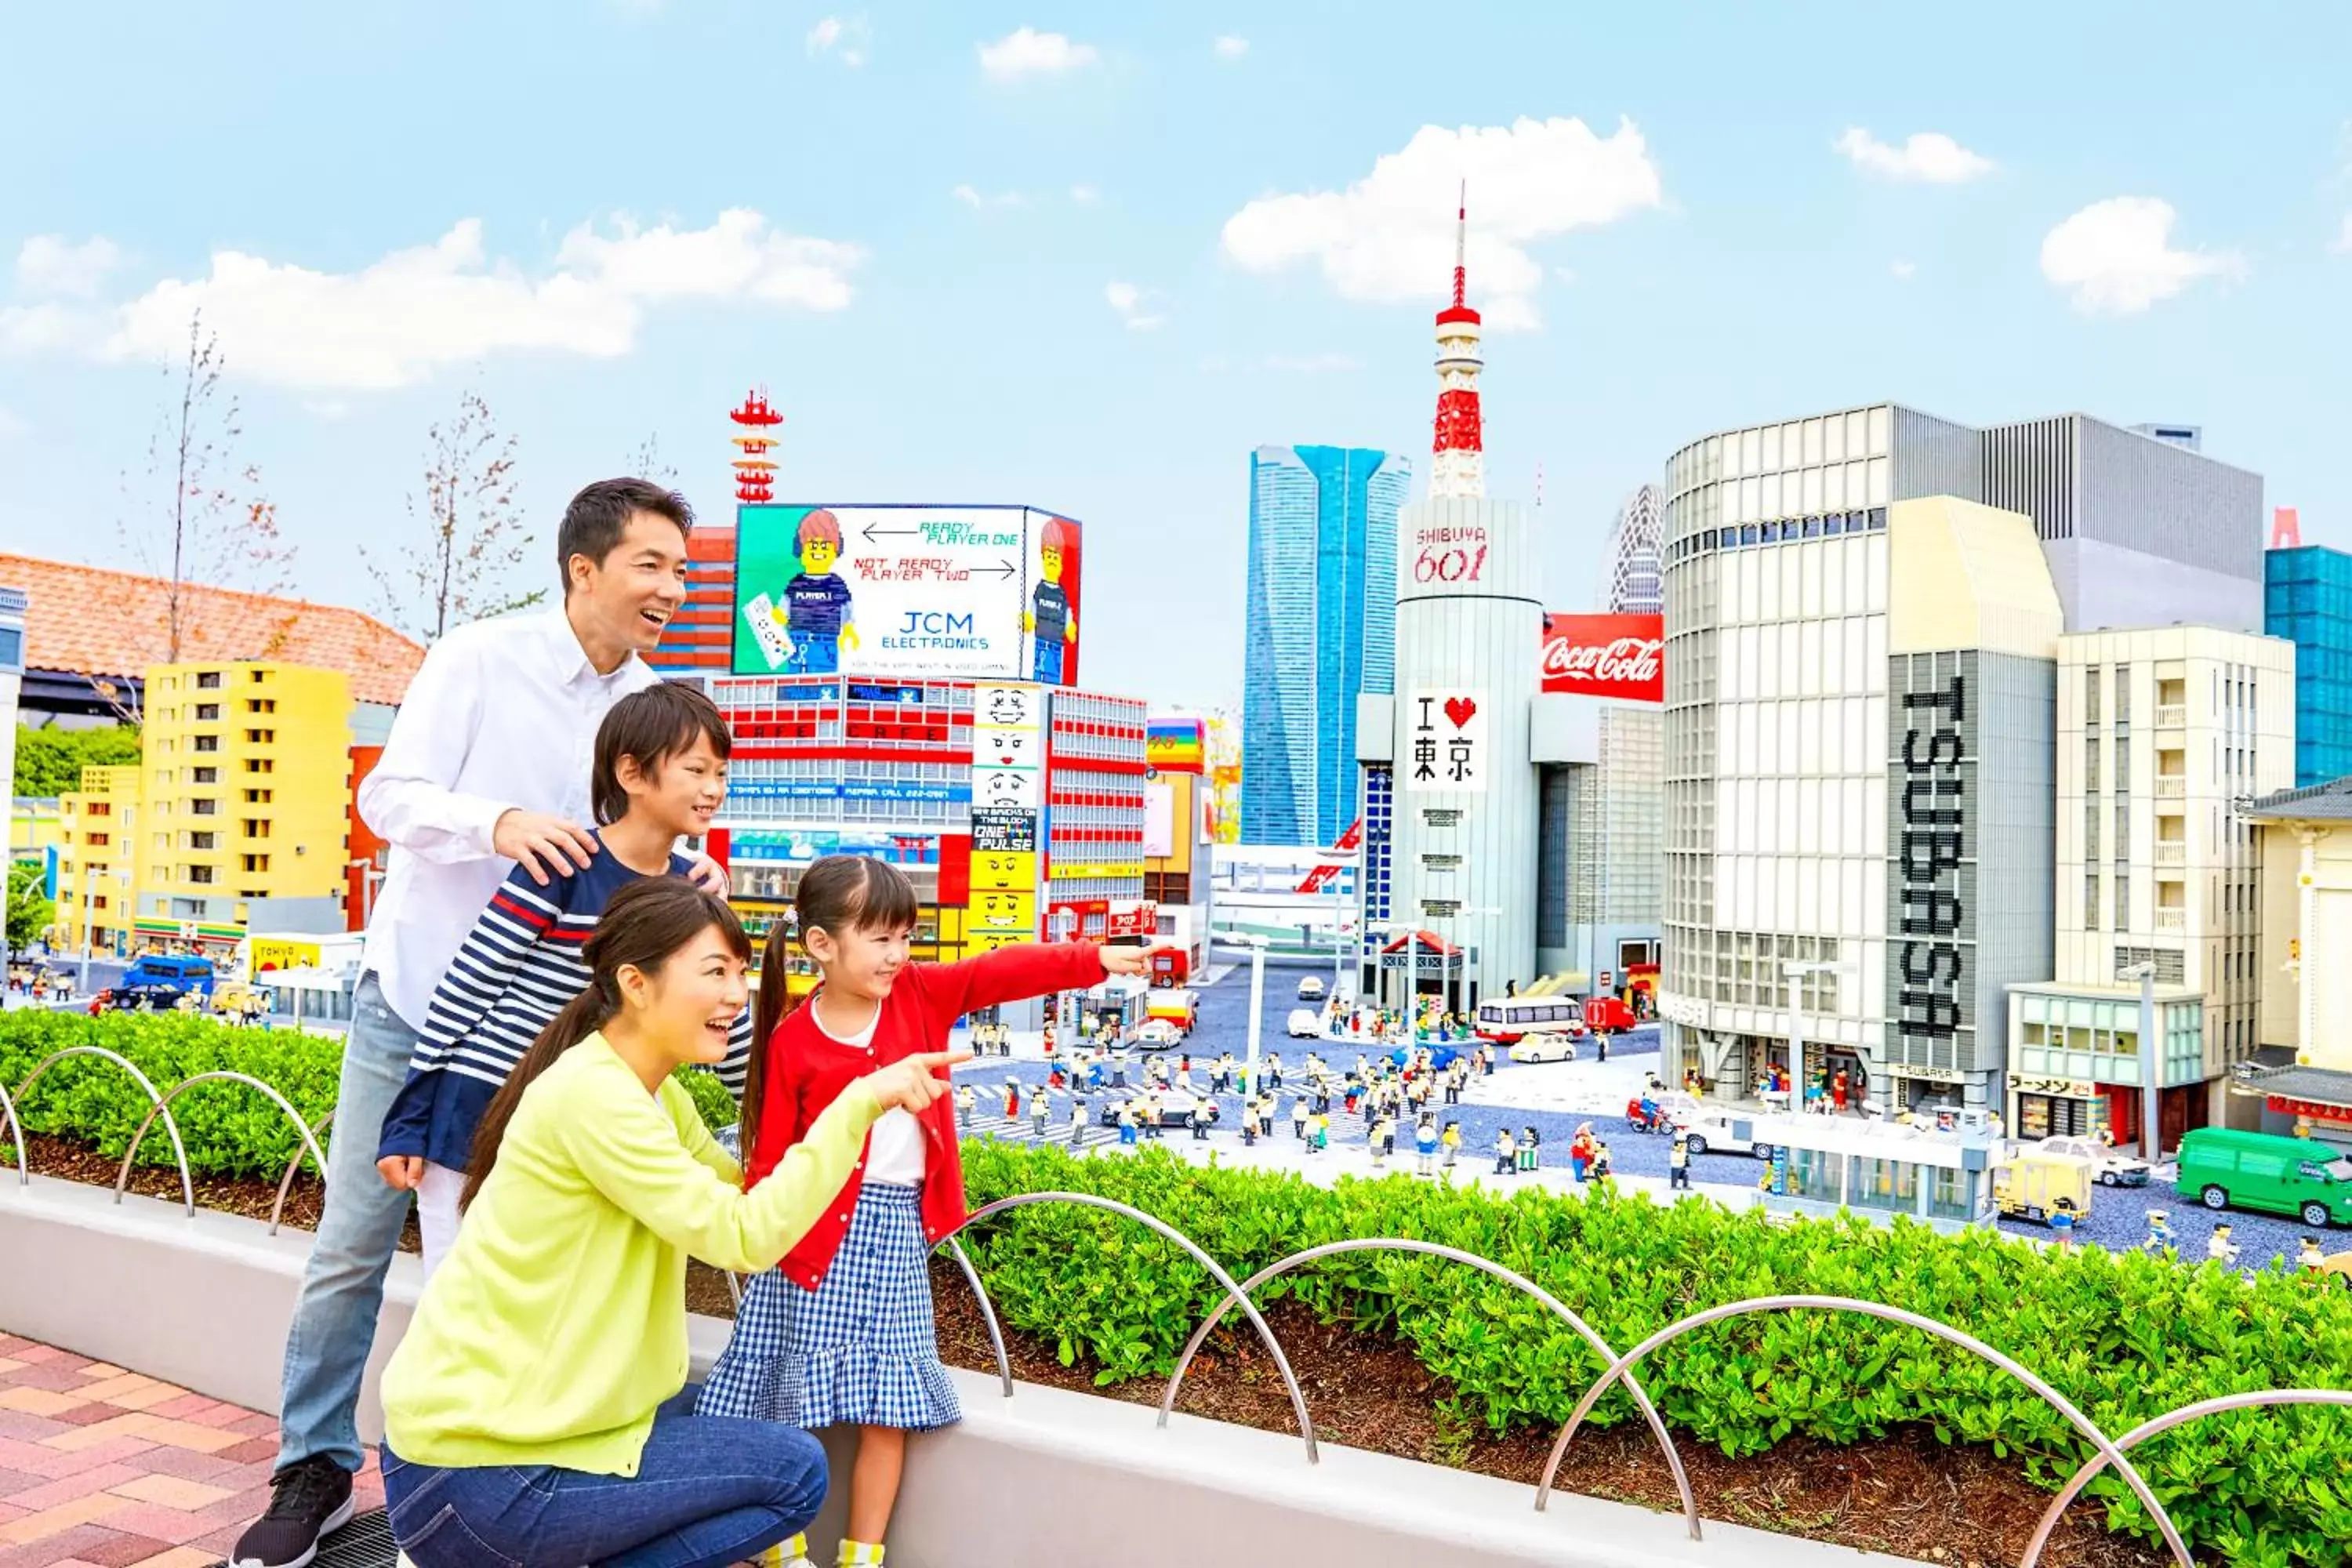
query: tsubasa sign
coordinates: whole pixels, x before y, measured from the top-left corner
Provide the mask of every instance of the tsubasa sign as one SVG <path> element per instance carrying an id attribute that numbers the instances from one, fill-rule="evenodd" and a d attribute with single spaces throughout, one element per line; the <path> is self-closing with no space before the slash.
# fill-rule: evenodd
<path id="1" fill-rule="evenodd" d="M 1661 615 L 1547 615 L 1541 647 L 1540 679 L 1542 690 L 1655 703 L 1663 701 L 1664 686 L 1663 657 L 1664 618 Z"/>
<path id="2" fill-rule="evenodd" d="M 1977 937 L 1974 839 L 1977 829 L 1977 740 L 1981 721 L 1973 700 L 1974 662 L 1946 655 L 1895 656 L 1890 673 L 1889 855 L 1888 1029 L 1895 1060 L 1923 1068 L 1961 1066 L 1963 1034 L 1973 1032 L 1972 984 Z"/>

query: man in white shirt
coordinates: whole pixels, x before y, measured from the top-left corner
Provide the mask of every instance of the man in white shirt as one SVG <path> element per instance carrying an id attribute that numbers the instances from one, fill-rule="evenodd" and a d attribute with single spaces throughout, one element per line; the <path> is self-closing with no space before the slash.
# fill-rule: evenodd
<path id="1" fill-rule="evenodd" d="M 363 1464 L 354 1413 L 409 1195 L 379 1180 L 373 1163 L 380 1125 L 404 1076 L 431 995 L 493 891 L 518 862 L 543 884 L 591 861 L 591 761 L 595 732 L 614 701 L 660 679 L 642 661 L 684 599 L 690 509 L 682 496 L 639 479 L 592 483 L 571 500 L 559 529 L 556 552 L 564 597 L 555 608 L 459 627 L 433 647 L 410 686 L 379 762 L 358 793 L 361 816 L 393 847 L 387 877 L 374 906 L 341 1068 L 324 1206 L 289 1330 L 283 1378 L 280 1447 L 270 1507 L 229 1555 L 230 1568 L 299 1568 L 312 1561 L 320 1536 L 351 1518 L 352 1477 Z M 704 858 L 697 879 L 723 891 L 719 868 Z"/>

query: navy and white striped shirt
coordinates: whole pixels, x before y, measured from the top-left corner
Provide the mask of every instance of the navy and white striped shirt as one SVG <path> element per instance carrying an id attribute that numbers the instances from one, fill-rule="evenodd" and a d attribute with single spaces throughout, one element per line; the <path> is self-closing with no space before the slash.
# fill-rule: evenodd
<path id="1" fill-rule="evenodd" d="M 600 843 L 590 865 L 541 887 L 519 866 L 492 896 L 434 993 L 405 1080 L 383 1122 L 377 1157 L 418 1156 L 447 1169 L 465 1170 L 480 1117 L 545 1026 L 593 980 L 580 953 L 617 889 L 644 875 L 621 863 Z M 748 1008 L 730 1032 L 730 1054 L 714 1070 L 740 1100 L 751 1043 L 751 1021 Z M 673 853 L 669 874 L 687 875 L 694 862 Z"/>

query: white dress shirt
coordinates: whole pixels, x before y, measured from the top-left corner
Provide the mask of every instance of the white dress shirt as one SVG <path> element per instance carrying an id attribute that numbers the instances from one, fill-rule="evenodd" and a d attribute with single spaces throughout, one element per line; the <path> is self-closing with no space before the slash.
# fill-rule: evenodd
<path id="1" fill-rule="evenodd" d="M 597 674 L 560 607 L 461 626 L 433 646 L 409 687 L 379 761 L 358 791 L 362 820 L 391 845 L 387 876 L 373 905 L 364 958 L 394 1013 L 414 1028 L 425 1023 L 433 993 L 490 897 L 514 865 L 493 848 L 495 823 L 509 808 L 545 814 L 593 827 L 590 790 L 594 736 L 614 701 L 660 679 L 633 653 L 611 675 Z"/>

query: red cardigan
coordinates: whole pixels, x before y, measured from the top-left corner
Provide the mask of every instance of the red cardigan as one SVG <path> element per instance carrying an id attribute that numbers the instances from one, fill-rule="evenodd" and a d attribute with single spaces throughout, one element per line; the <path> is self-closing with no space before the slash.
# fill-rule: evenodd
<path id="1" fill-rule="evenodd" d="M 1089 988 L 1106 978 L 1098 948 L 1090 942 L 1009 946 L 961 963 L 908 964 L 883 1002 L 871 1053 L 835 1042 L 816 1025 L 812 1002 L 804 1002 L 778 1026 L 770 1041 L 757 1140 L 746 1163 L 748 1186 L 764 1179 L 848 1084 L 875 1068 L 919 1053 L 943 1049 L 956 1018 L 974 1010 L 1060 991 Z M 945 1096 L 919 1116 L 929 1145 L 920 1205 L 926 1238 L 934 1244 L 959 1226 L 967 1215 L 956 1124 L 950 1101 Z M 779 1265 L 785 1277 L 807 1290 L 818 1289 L 847 1230 L 871 1141 L 835 1201 Z"/>

